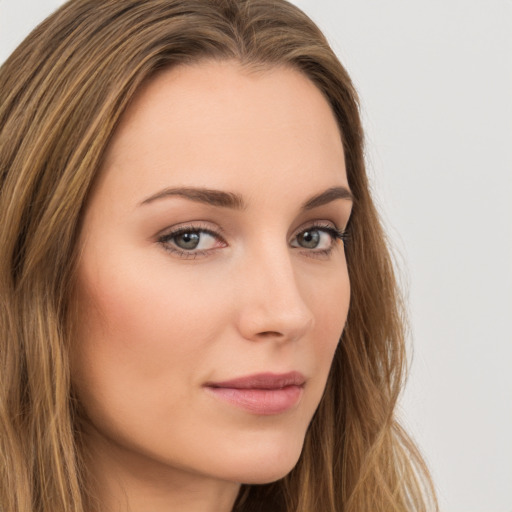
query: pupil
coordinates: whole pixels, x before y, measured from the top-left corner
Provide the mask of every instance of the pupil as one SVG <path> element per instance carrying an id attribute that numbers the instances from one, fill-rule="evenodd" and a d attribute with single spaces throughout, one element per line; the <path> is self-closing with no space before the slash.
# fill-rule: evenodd
<path id="1" fill-rule="evenodd" d="M 200 237 L 198 233 L 188 232 L 190 233 L 184 233 L 180 235 L 176 238 L 176 244 L 180 247 L 184 249 L 194 249 L 198 246 Z"/>
<path id="2" fill-rule="evenodd" d="M 320 237 L 319 232 L 317 231 L 306 231 L 299 237 L 302 243 L 303 247 L 310 248 L 314 248 L 318 245 Z"/>

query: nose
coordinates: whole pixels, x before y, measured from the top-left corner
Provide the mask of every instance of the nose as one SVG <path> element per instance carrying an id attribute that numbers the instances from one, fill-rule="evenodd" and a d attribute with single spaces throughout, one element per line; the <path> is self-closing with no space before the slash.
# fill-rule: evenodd
<path id="1" fill-rule="evenodd" d="M 259 250 L 257 254 L 246 260 L 239 270 L 241 274 L 238 284 L 236 298 L 238 306 L 238 327 L 241 335 L 246 339 L 255 341 L 269 339 L 280 341 L 296 341 L 305 335 L 314 326 L 314 315 L 305 301 L 305 293 L 300 288 L 290 255 L 286 247 L 277 250 L 275 246 L 268 250 Z"/>

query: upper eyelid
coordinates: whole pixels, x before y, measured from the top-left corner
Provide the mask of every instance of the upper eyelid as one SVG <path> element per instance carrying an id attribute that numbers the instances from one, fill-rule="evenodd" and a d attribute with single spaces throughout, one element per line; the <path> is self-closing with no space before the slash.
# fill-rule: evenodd
<path id="1" fill-rule="evenodd" d="M 226 231 L 221 227 L 211 228 L 210 226 L 204 225 L 199 221 L 195 222 L 187 223 L 173 227 L 169 227 L 162 230 L 156 234 L 156 238 L 159 239 L 184 232 L 194 231 L 199 232 L 205 232 L 213 236 L 217 236 L 222 238 Z"/>
<path id="2" fill-rule="evenodd" d="M 327 220 L 314 220 L 302 224 L 302 225 L 293 232 L 298 233 L 312 227 L 319 227 L 317 228 L 327 227 L 325 228 L 332 227 L 338 229 L 337 223 Z"/>

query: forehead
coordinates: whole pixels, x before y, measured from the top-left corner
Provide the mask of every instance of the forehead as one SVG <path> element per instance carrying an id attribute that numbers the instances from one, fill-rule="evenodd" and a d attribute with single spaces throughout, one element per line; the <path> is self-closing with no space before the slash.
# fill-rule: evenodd
<path id="1" fill-rule="evenodd" d="M 339 129 L 331 108 L 318 88 L 302 73 L 290 67 L 275 67 L 251 71 L 232 61 L 207 61 L 192 65 L 181 66 L 160 72 L 142 87 L 126 110 L 107 150 L 102 172 L 107 176 L 115 173 L 112 169 L 124 169 L 118 175 L 127 179 L 130 169 L 138 171 L 132 178 L 139 182 L 137 189 L 149 193 L 148 187 L 163 187 L 172 184 L 188 185 L 189 181 L 212 187 L 230 187 L 234 180 L 239 180 L 241 186 L 248 184 L 247 177 L 251 176 L 253 186 L 264 183 L 266 179 L 278 180 L 288 178 L 292 172 L 298 179 L 306 177 L 328 182 L 329 187 L 333 179 L 346 186 L 343 151 Z"/>

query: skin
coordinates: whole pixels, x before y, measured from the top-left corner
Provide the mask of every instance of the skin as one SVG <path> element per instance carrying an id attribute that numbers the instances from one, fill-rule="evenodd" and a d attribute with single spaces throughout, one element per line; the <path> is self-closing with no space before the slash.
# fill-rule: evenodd
<path id="1" fill-rule="evenodd" d="M 346 321 L 350 292 L 343 242 L 320 230 L 318 247 L 303 246 L 304 234 L 313 223 L 344 229 L 350 216 L 351 200 L 340 198 L 303 212 L 300 207 L 310 198 L 332 187 L 348 187 L 340 133 L 330 107 L 315 85 L 296 70 L 278 67 L 256 72 L 242 68 L 237 62 L 204 62 L 163 71 L 141 89 L 124 115 L 113 138 L 86 209 L 80 241 L 82 253 L 78 268 L 79 331 L 72 355 L 73 382 L 88 419 L 85 435 L 101 511 L 123 512 L 198 511 L 222 512 L 231 510 L 241 483 L 265 483 L 284 477 L 297 463 L 307 428 L 321 398 L 335 350 Z M 297 370 L 307 378 L 299 402 L 280 414 L 256 414 L 218 399 L 206 390 L 203 384 L 264 372 L 282 373 Z M 206 204 L 180 196 L 165 196 L 144 202 L 169 187 L 203 187 L 240 194 L 246 204 L 243 210 Z M 171 252 L 182 239 L 161 239 L 175 228 L 193 225 L 219 233 L 219 237 L 200 233 L 200 255 L 196 251 Z M 332 247 L 330 254 L 321 254 L 318 250 Z"/>

